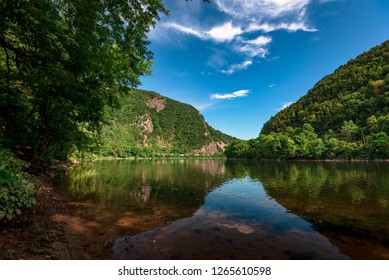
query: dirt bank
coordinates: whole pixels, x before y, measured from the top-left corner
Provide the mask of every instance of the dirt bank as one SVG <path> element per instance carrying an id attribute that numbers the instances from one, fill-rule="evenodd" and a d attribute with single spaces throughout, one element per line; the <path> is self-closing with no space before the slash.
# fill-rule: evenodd
<path id="1" fill-rule="evenodd" d="M 0 223 L 0 259 L 27 259 L 31 260 L 40 259 L 111 259 L 111 252 L 112 242 L 106 239 L 103 233 L 91 230 L 93 229 L 88 221 L 79 221 L 72 209 L 72 203 L 71 198 L 58 193 L 52 183 L 52 178 L 56 172 L 62 172 L 56 168 L 39 177 L 37 186 L 36 195 L 38 203 L 29 209 L 25 210 L 22 215 L 7 223 Z"/>

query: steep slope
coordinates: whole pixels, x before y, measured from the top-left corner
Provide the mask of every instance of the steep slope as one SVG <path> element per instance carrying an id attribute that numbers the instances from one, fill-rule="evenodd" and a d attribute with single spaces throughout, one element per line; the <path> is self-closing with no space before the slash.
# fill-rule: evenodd
<path id="1" fill-rule="evenodd" d="M 389 159 L 389 40 L 352 60 L 321 80 L 304 96 L 292 105 L 276 114 L 264 125 L 258 138 L 247 141 L 233 141 L 226 149 L 225 153 L 227 157 L 243 157 L 281 159 L 328 159 L 332 158 L 343 159 Z"/>
<path id="2" fill-rule="evenodd" d="M 222 153 L 226 144 L 232 141 L 233 138 L 218 131 L 209 126 L 198 110 L 191 106 L 162 96 L 154 92 L 139 90 L 131 90 L 128 96 L 119 98 L 120 108 L 112 110 L 108 112 L 109 120 L 100 133 L 100 153 L 104 156 L 146 156 L 176 154 L 211 154 Z"/>
<path id="3" fill-rule="evenodd" d="M 268 134 L 271 132 L 282 132 L 288 127 L 301 127 L 305 123 L 309 123 L 321 137 L 331 129 L 337 133 L 339 133 L 345 121 L 351 121 L 359 127 L 360 131 L 365 133 L 377 131 L 383 131 L 389 134 L 389 41 L 386 41 L 378 46 L 350 61 L 347 64 L 340 67 L 332 74 L 325 77 L 320 81 L 304 96 L 289 107 L 281 111 L 269 120 L 263 127 L 261 134 Z"/>

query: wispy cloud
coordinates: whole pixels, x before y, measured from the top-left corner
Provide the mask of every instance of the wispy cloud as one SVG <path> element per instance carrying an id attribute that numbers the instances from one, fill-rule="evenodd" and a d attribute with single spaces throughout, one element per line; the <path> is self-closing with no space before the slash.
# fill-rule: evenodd
<path id="1" fill-rule="evenodd" d="M 305 13 L 305 9 L 311 0 L 216 0 L 215 2 L 219 9 L 229 15 L 236 17 L 263 17 L 273 18 L 278 17 L 285 15 L 296 14 L 300 14 Z"/>
<path id="2" fill-rule="evenodd" d="M 213 99 L 233 99 L 241 97 L 245 97 L 250 91 L 246 89 L 242 90 L 236 91 L 235 92 L 227 94 L 221 94 L 217 93 L 210 95 L 210 98 Z"/>
<path id="3" fill-rule="evenodd" d="M 281 106 L 280 110 L 283 110 L 287 108 L 293 104 L 295 102 L 286 102 L 282 104 L 281 103 L 282 107 Z"/>
<path id="4" fill-rule="evenodd" d="M 223 73 L 224 74 L 230 75 L 236 72 L 237 71 L 241 70 L 246 69 L 251 65 L 252 65 L 252 61 L 251 60 L 247 60 L 239 64 L 235 64 L 229 65 L 230 66 L 226 69 L 219 70 L 219 72 Z"/>
<path id="5" fill-rule="evenodd" d="M 213 52 L 213 54 L 209 56 L 207 61 L 207 65 L 215 69 L 218 69 L 223 67 L 228 64 L 228 52 L 225 50 L 217 48 L 212 48 Z"/>
<path id="6" fill-rule="evenodd" d="M 159 33 L 162 41 L 166 32 L 176 31 L 184 35 L 193 36 L 203 41 L 209 41 L 218 48 L 222 48 L 230 54 L 221 56 L 213 54 L 207 61 L 206 65 L 215 69 L 219 72 L 230 75 L 237 71 L 246 69 L 251 65 L 264 58 L 270 53 L 270 47 L 273 40 L 272 32 L 283 30 L 291 33 L 298 32 L 314 32 L 318 30 L 309 24 L 307 13 L 307 8 L 314 0 L 215 0 L 211 6 L 194 4 L 196 1 L 185 2 L 185 5 L 180 2 L 169 2 L 170 6 L 177 9 L 172 11 L 172 17 L 164 19 L 156 28 L 165 29 L 150 33 L 156 38 Z M 205 6 L 216 9 L 219 14 L 207 21 L 201 20 L 202 14 L 205 10 Z M 334 0 L 315 0 L 321 3 Z"/>
<path id="7" fill-rule="evenodd" d="M 215 26 L 208 30 L 203 30 L 185 26 L 174 22 L 165 22 L 164 26 L 171 29 L 174 29 L 183 33 L 195 36 L 201 39 L 209 39 L 213 40 L 217 42 L 228 42 L 234 39 L 238 35 L 242 34 L 242 29 L 238 26 L 233 26 L 232 22 L 227 22 L 221 25 Z"/>
<path id="8" fill-rule="evenodd" d="M 208 111 L 213 108 L 216 102 L 217 101 L 211 101 L 207 103 L 196 104 L 192 104 L 195 108 L 201 112 L 205 112 Z"/>
<path id="9" fill-rule="evenodd" d="M 175 72 L 175 74 L 178 78 L 187 77 L 189 76 L 189 73 L 187 72 Z"/>
<path id="10" fill-rule="evenodd" d="M 174 29 L 183 33 L 195 36 L 201 39 L 205 39 L 208 37 L 202 31 L 189 27 L 172 22 L 167 22 L 163 25 L 167 28 Z"/>
<path id="11" fill-rule="evenodd" d="M 251 59 L 255 57 L 262 57 L 262 58 L 266 56 L 268 52 L 268 50 L 266 46 L 272 41 L 272 38 L 268 36 L 259 36 L 258 38 L 251 40 L 243 40 L 237 41 L 234 47 L 235 51 L 239 52 L 245 55 L 246 57 Z"/>
<path id="12" fill-rule="evenodd" d="M 277 24 L 263 23 L 260 24 L 256 23 L 252 23 L 248 26 L 247 31 L 250 32 L 261 31 L 267 33 L 279 30 L 285 30 L 291 32 L 303 31 L 308 32 L 315 32 L 318 30 L 315 28 L 307 26 L 304 22 L 292 22 L 288 23 L 282 22 Z"/>

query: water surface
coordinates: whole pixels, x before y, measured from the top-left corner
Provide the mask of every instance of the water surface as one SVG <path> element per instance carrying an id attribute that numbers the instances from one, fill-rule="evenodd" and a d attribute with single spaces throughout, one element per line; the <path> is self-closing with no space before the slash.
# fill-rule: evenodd
<path id="1" fill-rule="evenodd" d="M 101 161 L 71 168 L 61 180 L 62 190 L 74 196 L 79 214 L 106 238 L 113 239 L 113 257 L 124 259 L 344 259 L 351 258 L 374 259 L 389 259 L 389 165 L 385 163 L 318 163 L 290 162 L 237 162 L 209 160 L 121 160 L 117 161 Z"/>

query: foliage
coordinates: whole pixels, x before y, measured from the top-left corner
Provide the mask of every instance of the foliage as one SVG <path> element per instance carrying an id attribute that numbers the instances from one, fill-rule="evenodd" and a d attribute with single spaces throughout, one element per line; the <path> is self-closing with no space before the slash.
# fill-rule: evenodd
<path id="1" fill-rule="evenodd" d="M 141 90 L 131 90 L 128 95 L 119 98 L 120 107 L 106 110 L 106 123 L 102 128 L 93 138 L 99 140 L 93 149 L 75 150 L 72 152 L 72 156 L 78 159 L 92 156 L 91 153 L 99 157 L 151 157 L 195 154 L 197 150 L 212 143 L 229 143 L 233 138 L 214 129 L 207 124 L 200 112 L 193 107 L 162 96 L 153 92 Z M 223 149 L 219 148 L 218 152 L 221 153 Z"/>
<path id="2" fill-rule="evenodd" d="M 15 215 L 19 215 L 24 208 L 29 206 L 35 202 L 34 196 L 34 187 L 31 181 L 21 169 L 25 166 L 25 162 L 15 158 L 9 150 L 5 149 L 0 146 L 0 221 L 4 219 L 9 220 L 13 219 Z"/>
<path id="3" fill-rule="evenodd" d="M 240 140 L 234 140 L 226 147 L 225 151 L 225 155 L 230 158 L 235 157 L 240 158 L 249 156 L 249 145 L 246 141 Z"/>
<path id="4" fill-rule="evenodd" d="M 364 132 L 370 132 L 371 126 L 375 121 L 375 128 L 389 134 L 388 120 L 389 106 L 389 41 L 386 41 L 380 45 L 350 61 L 347 64 L 340 67 L 332 74 L 325 77 L 320 81 L 299 100 L 270 119 L 263 127 L 261 133 L 268 134 L 271 132 L 282 132 L 288 127 L 299 127 L 304 123 L 309 123 L 320 137 L 323 137 L 330 128 L 337 133 L 346 133 L 343 136 L 356 138 L 352 140 L 363 140 Z M 352 127 L 344 127 L 346 121 Z"/>
<path id="5" fill-rule="evenodd" d="M 82 145 L 90 140 L 90 133 L 96 132 L 102 124 L 105 107 L 113 105 L 118 95 L 124 94 L 126 88 L 139 85 L 139 76 L 150 73 L 152 54 L 147 48 L 148 42 L 146 34 L 159 18 L 159 13 L 166 13 L 161 0 L 102 1 L 98 0 L 83 1 L 47 0 L 38 1 L 16 0 L 0 0 L 0 126 L 3 136 L 0 140 L 2 144 L 12 149 L 16 147 L 28 161 L 41 161 L 48 158 L 65 158 L 69 149 L 74 145 Z"/>
<path id="6" fill-rule="evenodd" d="M 334 73 L 325 77 L 320 81 L 299 100 L 287 108 L 282 110 L 265 124 L 258 138 L 254 140 L 250 140 L 246 149 L 251 150 L 251 156 L 243 155 L 243 157 L 250 157 L 276 159 L 327 159 L 336 158 L 351 159 L 358 158 L 362 159 L 389 158 L 389 40 L 383 43 L 337 69 Z M 229 157 L 241 157 L 241 150 L 236 146 L 227 147 Z"/>
<path id="7" fill-rule="evenodd" d="M 389 158 L 389 137 L 386 133 L 382 131 L 377 133 L 370 136 L 369 137 L 369 146 L 368 144 L 369 153 L 372 157 L 379 158 Z"/>

